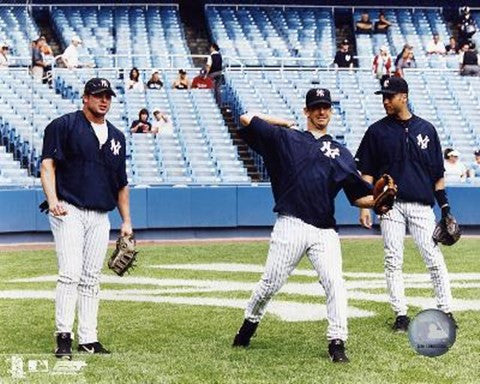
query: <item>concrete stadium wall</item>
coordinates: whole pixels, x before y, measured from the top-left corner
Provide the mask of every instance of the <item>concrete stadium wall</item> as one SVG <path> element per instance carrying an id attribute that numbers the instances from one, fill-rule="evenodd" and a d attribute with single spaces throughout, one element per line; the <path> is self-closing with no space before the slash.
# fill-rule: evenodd
<path id="1" fill-rule="evenodd" d="M 269 185 L 253 186 L 184 187 L 131 188 L 131 207 L 133 224 L 136 229 L 194 228 L 227 228 L 272 226 L 275 218 L 271 190 Z M 49 231 L 47 216 L 39 212 L 38 205 L 45 199 L 41 189 L 13 189 L 11 190 L 0 190 L 0 204 L 1 210 L 0 233 Z M 480 187 L 449 187 L 448 192 L 453 211 L 461 225 L 480 225 Z M 336 215 L 338 226 L 358 224 L 358 210 L 350 206 L 342 191 L 336 199 Z M 118 228 L 120 223 L 118 212 L 111 212 L 112 228 Z"/>

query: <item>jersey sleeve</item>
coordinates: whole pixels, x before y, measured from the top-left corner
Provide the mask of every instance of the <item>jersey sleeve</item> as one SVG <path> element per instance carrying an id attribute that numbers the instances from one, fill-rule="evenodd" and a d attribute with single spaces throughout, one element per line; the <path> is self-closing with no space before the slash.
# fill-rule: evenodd
<path id="1" fill-rule="evenodd" d="M 280 139 L 282 132 L 282 128 L 276 127 L 257 117 L 253 117 L 251 120 L 249 125 L 240 129 L 239 134 L 246 143 L 259 154 L 263 156 L 267 153 L 268 149 L 274 147 L 275 145 Z"/>
<path id="2" fill-rule="evenodd" d="M 357 150 L 355 157 L 356 164 L 360 172 L 365 175 L 376 176 L 378 172 L 378 162 L 376 158 L 376 152 L 374 139 L 370 129 L 368 129 L 362 139 L 358 149 Z"/>
<path id="3" fill-rule="evenodd" d="M 339 159 L 340 170 L 336 170 L 337 181 L 343 189 L 351 205 L 353 205 L 356 200 L 365 196 L 372 195 L 373 186 L 362 179 L 360 174 L 356 167 L 354 159 L 348 150 L 345 147 L 342 151 L 340 161 Z"/>
<path id="4" fill-rule="evenodd" d="M 47 159 L 52 159 L 58 161 L 64 160 L 65 152 L 65 148 L 67 133 L 67 127 L 64 119 L 60 118 L 52 121 L 46 128 L 44 132 L 43 143 L 42 156 L 42 160 Z"/>

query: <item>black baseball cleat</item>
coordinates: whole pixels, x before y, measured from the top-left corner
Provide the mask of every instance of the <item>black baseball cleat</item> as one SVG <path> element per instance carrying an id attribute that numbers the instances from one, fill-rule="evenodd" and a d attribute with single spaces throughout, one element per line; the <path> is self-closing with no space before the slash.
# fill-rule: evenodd
<path id="1" fill-rule="evenodd" d="M 452 320 L 452 321 L 456 329 L 458 329 L 459 328 L 457 323 L 452 313 L 450 312 L 445 314 Z"/>
<path id="2" fill-rule="evenodd" d="M 71 334 L 67 332 L 61 332 L 56 334 L 56 341 L 57 347 L 55 350 L 55 356 L 58 358 L 66 360 L 71 360 L 72 358 L 72 343 Z"/>
<path id="3" fill-rule="evenodd" d="M 350 361 L 349 360 L 345 353 L 345 346 L 343 341 L 339 339 L 333 339 L 335 340 L 331 340 L 328 346 L 328 352 L 331 360 L 335 363 L 347 363 Z"/>
<path id="4" fill-rule="evenodd" d="M 79 352 L 83 352 L 91 354 L 108 354 L 112 353 L 109 350 L 105 349 L 101 343 L 97 341 L 97 342 L 90 343 L 84 344 L 79 344 L 78 346 L 78 350 Z"/>
<path id="5" fill-rule="evenodd" d="M 251 337 L 253 336 L 258 326 L 258 322 L 256 323 L 250 321 L 245 319 L 241 327 L 235 337 L 233 342 L 232 347 L 247 347 L 249 346 Z"/>
<path id="6" fill-rule="evenodd" d="M 397 332 L 406 332 L 408 331 L 408 327 L 410 322 L 410 318 L 409 317 L 404 315 L 399 315 L 401 316 L 397 316 L 394 323 L 392 327 L 393 330 Z"/>

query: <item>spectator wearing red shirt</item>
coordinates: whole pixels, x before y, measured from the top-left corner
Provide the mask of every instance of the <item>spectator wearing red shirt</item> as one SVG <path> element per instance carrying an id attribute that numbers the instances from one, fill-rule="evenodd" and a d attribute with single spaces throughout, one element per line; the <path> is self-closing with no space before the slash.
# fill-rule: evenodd
<path id="1" fill-rule="evenodd" d="M 203 67 L 200 71 L 198 76 L 197 76 L 193 79 L 191 88 L 194 89 L 213 89 L 214 87 L 214 82 L 211 78 L 207 77 L 207 75 L 206 71 Z"/>

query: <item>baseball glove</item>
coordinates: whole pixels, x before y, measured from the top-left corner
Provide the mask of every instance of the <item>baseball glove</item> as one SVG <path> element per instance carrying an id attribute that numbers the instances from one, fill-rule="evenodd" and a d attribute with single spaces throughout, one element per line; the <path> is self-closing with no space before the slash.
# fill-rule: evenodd
<path id="1" fill-rule="evenodd" d="M 116 247 L 111 256 L 108 262 L 108 267 L 112 270 L 118 275 L 121 276 L 131 268 L 134 266 L 138 252 L 135 248 L 136 242 L 133 234 L 127 236 L 120 236 L 116 243 Z"/>
<path id="2" fill-rule="evenodd" d="M 461 235 L 461 231 L 459 226 L 454 216 L 449 213 L 444 216 L 441 219 L 437 224 L 435 228 L 432 236 L 435 243 L 440 243 L 444 245 L 450 246 L 456 243 L 460 239 Z"/>
<path id="3" fill-rule="evenodd" d="M 374 186 L 373 192 L 374 202 L 374 209 L 375 213 L 381 215 L 387 213 L 393 206 L 397 193 L 397 187 L 394 182 L 393 178 L 389 174 L 385 174 L 379 179 L 378 179 Z"/>

